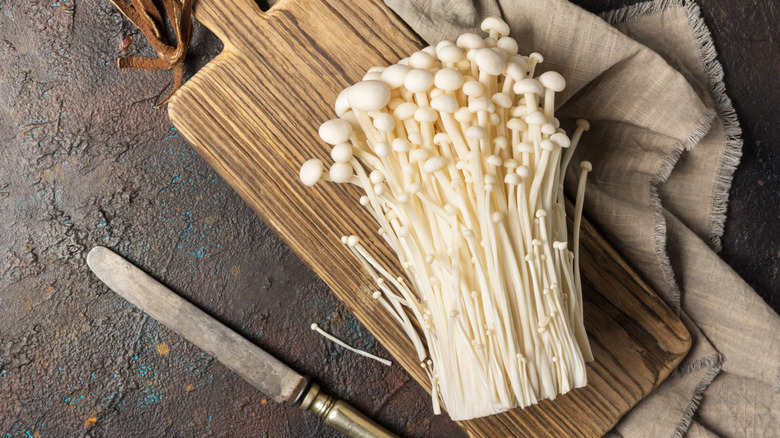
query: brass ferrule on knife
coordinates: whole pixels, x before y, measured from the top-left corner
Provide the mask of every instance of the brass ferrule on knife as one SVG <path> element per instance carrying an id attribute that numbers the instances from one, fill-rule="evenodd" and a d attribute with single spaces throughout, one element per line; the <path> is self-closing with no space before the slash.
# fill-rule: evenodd
<path id="1" fill-rule="evenodd" d="M 387 438 L 396 436 L 375 423 L 348 404 L 327 395 L 308 377 L 299 374 L 265 351 L 193 305 L 123 258 L 104 247 L 94 247 L 87 256 L 87 264 L 104 283 L 125 299 L 209 354 L 277 402 L 284 402 L 314 412 L 329 426 L 352 438 Z"/>
<path id="2" fill-rule="evenodd" d="M 383 428 L 345 402 L 336 399 L 322 392 L 318 384 L 312 383 L 294 399 L 300 400 L 300 410 L 310 410 L 324 420 L 325 424 L 351 438 L 366 438 L 370 437 L 387 438 L 397 438 L 397 436 Z"/>

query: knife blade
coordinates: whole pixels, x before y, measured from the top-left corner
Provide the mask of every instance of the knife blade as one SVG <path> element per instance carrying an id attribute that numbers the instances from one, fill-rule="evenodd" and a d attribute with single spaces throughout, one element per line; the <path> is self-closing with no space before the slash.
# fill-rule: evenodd
<path id="1" fill-rule="evenodd" d="M 87 264 L 100 280 L 119 295 L 212 356 L 275 401 L 287 403 L 305 410 L 310 410 L 322 418 L 328 425 L 350 437 L 396 437 L 345 402 L 335 399 L 322 392 L 317 384 L 293 370 L 273 356 L 196 307 L 123 258 L 107 248 L 98 246 L 88 253 Z"/>

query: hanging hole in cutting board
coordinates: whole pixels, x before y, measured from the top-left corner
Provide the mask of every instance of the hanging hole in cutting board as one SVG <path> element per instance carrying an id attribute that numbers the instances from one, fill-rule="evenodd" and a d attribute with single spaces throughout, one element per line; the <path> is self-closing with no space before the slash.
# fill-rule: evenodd
<path id="1" fill-rule="evenodd" d="M 224 43 L 211 31 L 205 26 L 196 21 L 193 27 L 193 33 L 185 60 L 185 66 L 184 70 L 185 76 L 185 81 L 218 55 L 224 50 Z"/>
<path id="2" fill-rule="evenodd" d="M 264 12 L 266 12 L 279 0 L 255 0 L 255 2 L 260 9 Z"/>
<path id="3" fill-rule="evenodd" d="M 196 23 L 185 63 L 185 72 L 186 78 L 194 75 L 197 71 L 222 52 L 224 48 L 223 41 L 204 25 L 200 24 L 196 19 Z M 267 12 L 280 0 L 254 0 L 254 2 L 262 12 Z"/>

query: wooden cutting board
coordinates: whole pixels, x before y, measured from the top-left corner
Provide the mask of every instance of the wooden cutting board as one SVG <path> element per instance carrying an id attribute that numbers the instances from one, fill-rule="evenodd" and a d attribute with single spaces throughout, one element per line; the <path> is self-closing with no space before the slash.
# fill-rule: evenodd
<path id="1" fill-rule="evenodd" d="M 310 268 L 323 278 L 341 300 L 418 382 L 427 382 L 412 347 L 393 320 L 371 299 L 372 283 L 357 260 L 340 242 L 341 235 L 357 234 L 386 265 L 399 266 L 376 232 L 377 224 L 358 203 L 359 191 L 351 186 L 324 183 L 308 189 L 298 181 L 298 169 L 304 161 L 315 156 L 329 162 L 329 149 L 317 136 L 318 125 L 335 116 L 331 105 L 340 91 L 361 78 L 369 67 L 393 63 L 423 46 L 418 37 L 379 0 L 282 0 L 265 14 L 250 0 L 196 0 L 195 15 L 224 42 L 224 51 L 192 77 L 172 98 L 168 107 L 172 122 L 188 141 Z M 688 332 L 674 313 L 653 293 L 590 225 L 584 224 L 582 236 L 584 284 L 586 288 L 585 318 L 596 360 L 588 366 L 588 386 L 530 408 L 459 423 L 472 436 L 596 436 L 609 431 L 618 419 L 669 375 L 691 346 Z"/>

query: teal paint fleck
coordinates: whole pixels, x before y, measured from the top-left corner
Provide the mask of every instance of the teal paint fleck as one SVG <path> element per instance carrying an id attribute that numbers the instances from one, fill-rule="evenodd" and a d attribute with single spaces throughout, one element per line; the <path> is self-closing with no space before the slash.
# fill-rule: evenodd
<path id="1" fill-rule="evenodd" d="M 168 130 L 168 135 L 167 135 L 162 139 L 165 140 L 166 140 L 177 137 L 179 136 L 178 132 L 175 127 L 173 127 Z"/>
<path id="2" fill-rule="evenodd" d="M 139 401 L 138 406 L 143 408 L 148 406 L 152 404 L 158 403 L 162 400 L 163 396 L 156 389 L 152 388 L 147 388 L 144 392 L 144 397 Z"/>

